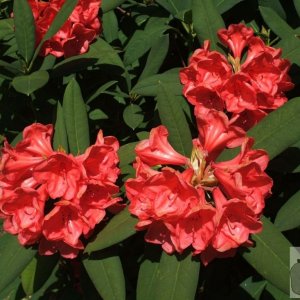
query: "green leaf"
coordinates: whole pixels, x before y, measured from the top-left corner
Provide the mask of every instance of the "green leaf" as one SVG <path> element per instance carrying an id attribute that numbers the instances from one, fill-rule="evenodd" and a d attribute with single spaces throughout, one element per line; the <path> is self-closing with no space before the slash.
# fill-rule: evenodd
<path id="1" fill-rule="evenodd" d="M 258 149 L 265 149 L 268 153 L 271 159 L 273 158 L 289 147 L 291 145 L 297 142 L 300 138 L 299 113 L 300 115 L 300 98 L 298 97 L 290 100 L 280 108 L 272 112 L 248 132 L 248 135 L 255 138 L 255 142 L 254 147 Z"/>
<path id="2" fill-rule="evenodd" d="M 265 280 L 258 281 L 253 279 L 252 277 L 249 277 L 240 284 L 240 288 L 243 290 L 241 291 L 240 289 L 235 292 L 231 295 L 230 299 L 243 299 L 243 295 L 244 297 L 246 291 L 247 295 L 251 296 L 251 299 L 258 300 L 259 300 L 264 289 L 267 283 L 267 281 Z"/>
<path id="3" fill-rule="evenodd" d="M 188 157 L 190 156 L 192 148 L 192 139 L 188 124 L 180 102 L 181 98 L 174 96 L 173 91 L 162 83 L 160 83 L 158 89 L 158 93 L 156 98 L 157 102 L 157 106 L 162 124 L 168 128 L 169 134 L 168 138 L 172 146 L 180 153 Z"/>
<path id="4" fill-rule="evenodd" d="M 266 291 L 271 295 L 272 299 L 281 300 L 289 300 L 291 299 L 289 295 L 289 294 L 284 293 L 280 290 L 278 289 L 273 285 L 268 282 L 266 287 Z"/>
<path id="5" fill-rule="evenodd" d="M 281 48 L 283 53 L 282 56 L 287 59 L 291 61 L 293 63 L 300 65 L 300 39 L 294 35 L 287 38 L 286 38 L 282 40 L 278 43 L 276 45 L 277 48 Z"/>
<path id="6" fill-rule="evenodd" d="M 225 27 L 225 25 L 222 18 L 218 12 L 215 5 L 214 5 L 213 1 L 209 0 L 192 0 L 192 4 L 193 24 L 199 40 L 202 42 L 207 39 L 211 41 L 211 49 L 216 50 L 220 50 L 216 43 L 218 42 L 217 35 L 217 31 L 220 29 Z"/>
<path id="7" fill-rule="evenodd" d="M 16 237 L 9 234 L 3 234 L 0 239 L 0 258 L 1 256 L 0 265 L 0 292 L 7 286 L 14 281 L 17 276 L 19 276 L 24 269 L 32 259 L 36 253 L 36 251 L 30 248 L 26 249 L 25 247 L 21 247 Z"/>
<path id="8" fill-rule="evenodd" d="M 174 16 L 176 16 L 181 12 L 185 10 L 189 10 L 191 6 L 191 0 L 181 1 L 183 0 L 156 0 L 157 4 L 158 3 L 168 11 Z"/>
<path id="9" fill-rule="evenodd" d="M 87 104 L 88 104 L 95 99 L 101 94 L 103 93 L 108 89 L 117 83 L 118 81 L 113 80 L 115 81 L 110 81 L 106 83 L 97 89 L 88 99 L 86 103 Z"/>
<path id="10" fill-rule="evenodd" d="M 118 29 L 119 31 L 118 25 L 118 21 L 115 12 L 114 13 L 113 9 L 102 15 L 103 29 L 103 33 L 105 40 L 109 43 L 113 42 L 113 41 L 118 39 Z"/>
<path id="11" fill-rule="evenodd" d="M 144 30 L 136 30 L 127 45 L 125 49 L 124 60 L 124 64 L 127 66 L 133 63 L 145 54 L 153 45 L 157 40 L 157 38 L 161 37 L 166 30 L 170 27 L 166 24 L 168 20 L 167 18 L 151 17 L 147 23 Z"/>
<path id="12" fill-rule="evenodd" d="M 139 78 L 139 80 L 149 77 L 156 74 L 159 70 L 167 55 L 169 47 L 169 36 L 167 35 L 163 35 L 165 36 L 158 37 L 156 42 L 153 45 L 148 56 L 146 64 L 142 73 Z"/>
<path id="13" fill-rule="evenodd" d="M 143 111 L 140 106 L 139 106 L 135 104 L 130 104 L 124 109 L 123 113 L 123 117 L 124 121 L 130 128 L 134 130 L 136 128 L 142 123 L 144 118 L 143 113 Z"/>
<path id="14" fill-rule="evenodd" d="M 49 79 L 49 75 L 47 71 L 41 70 L 39 70 L 28 75 L 20 76 L 15 77 L 12 82 L 12 84 L 16 91 L 17 91 L 28 96 L 35 91 L 46 85 Z"/>
<path id="15" fill-rule="evenodd" d="M 237 4 L 246 0 L 214 0 L 215 5 L 219 13 L 222 14 L 230 9 Z"/>
<path id="16" fill-rule="evenodd" d="M 120 147 L 118 151 L 118 155 L 120 160 L 120 168 L 122 169 L 123 166 L 130 164 L 134 161 L 136 156 L 135 149 L 135 148 L 138 143 L 139 142 L 131 142 L 133 143 L 128 143 Z"/>
<path id="17" fill-rule="evenodd" d="M 0 299 L 7 300 L 14 300 L 18 299 L 18 292 L 21 286 L 21 282 L 19 277 L 16 277 L 14 281 L 13 281 L 5 288 L 0 291 Z"/>
<path id="18" fill-rule="evenodd" d="M 102 3 L 101 8 L 104 14 L 105 13 L 109 11 L 114 9 L 120 5 L 127 0 L 103 0 Z"/>
<path id="19" fill-rule="evenodd" d="M 123 273 L 122 265 L 119 257 L 118 256 L 105 253 L 94 258 L 94 260 L 92 256 L 89 260 L 83 260 L 83 263 L 86 270 L 95 287 L 101 296 L 105 300 L 126 300 L 125 279 Z"/>
<path id="20" fill-rule="evenodd" d="M 286 15 L 285 11 L 280 2 L 280 0 L 258 0 L 258 2 L 259 6 L 268 7 L 269 7 L 275 11 L 282 19 L 286 19 Z"/>
<path id="21" fill-rule="evenodd" d="M 15 35 L 19 53 L 24 60 L 27 66 L 32 58 L 35 48 L 35 29 L 34 20 L 31 8 L 27 0 L 17 0 L 19 1 L 14 1 L 14 5 L 13 9 L 14 13 L 14 17 Z"/>
<path id="22" fill-rule="evenodd" d="M 298 16 L 300 16 L 300 4 L 299 0 L 293 0 L 294 5 L 297 12 Z"/>
<path id="23" fill-rule="evenodd" d="M 276 35 L 277 35 L 282 39 L 287 38 L 290 36 L 294 36 L 294 30 L 276 13 L 272 8 L 260 6 L 259 9 L 263 18 L 266 23 Z"/>
<path id="24" fill-rule="evenodd" d="M 92 120 L 102 120 L 110 118 L 103 112 L 103 111 L 99 109 L 96 109 L 92 111 L 89 114 L 89 118 Z"/>
<path id="25" fill-rule="evenodd" d="M 172 300 L 194 300 L 196 292 L 200 267 L 200 262 L 193 260 L 191 255 L 186 256 L 182 255 L 169 255 L 163 252 L 159 263 L 147 259 L 142 263 L 139 274 L 137 292 L 137 300 L 167 299 Z"/>
<path id="26" fill-rule="evenodd" d="M 88 244 L 84 252 L 89 253 L 103 249 L 118 243 L 135 234 L 135 226 L 138 220 L 132 216 L 126 207 L 125 209 L 112 218 L 102 231 L 98 234 L 95 240 Z"/>
<path id="27" fill-rule="evenodd" d="M 72 154 L 77 155 L 83 153 L 90 144 L 89 137 L 89 132 L 88 119 L 86 107 L 82 97 L 81 91 L 79 86 L 76 80 L 72 79 L 67 86 L 65 92 L 63 102 L 63 113 L 67 132 L 69 148 Z"/>
<path id="28" fill-rule="evenodd" d="M 0 20 L 0 40 L 4 40 L 9 39 L 13 37 L 15 31 L 14 28 L 14 21 L 11 17 L 10 19 L 4 19 Z"/>
<path id="29" fill-rule="evenodd" d="M 138 81 L 138 82 L 134 87 L 131 92 L 132 94 L 136 94 L 144 96 L 157 96 L 158 88 L 159 84 L 163 83 L 164 85 L 170 87 L 168 88 L 172 89 L 174 95 L 182 95 L 182 86 L 179 79 L 179 68 L 175 68 L 169 70 L 164 73 L 151 76 Z"/>
<path id="30" fill-rule="evenodd" d="M 34 257 L 32 260 L 23 271 L 21 275 L 22 287 L 27 296 L 31 296 L 42 287 L 48 278 L 51 274 L 58 261 L 58 256 L 55 255 L 50 257 L 37 255 L 37 257 Z"/>
<path id="31" fill-rule="evenodd" d="M 79 0 L 65 0 L 64 4 L 58 12 L 50 26 L 48 30 L 37 47 L 34 53 L 33 59 L 32 60 L 32 64 L 34 60 L 35 60 L 39 53 L 44 42 L 48 40 L 57 33 L 69 17 L 73 11 L 77 4 Z M 26 2 L 28 1 L 26 0 L 22 0 Z"/>
<path id="32" fill-rule="evenodd" d="M 255 243 L 255 247 L 250 247 L 242 254 L 249 264 L 257 270 L 263 277 L 285 293 L 289 293 L 290 282 L 289 281 L 289 248 L 292 246 L 289 242 L 269 220 L 263 217 L 263 231 L 259 234 L 251 235 Z"/>
<path id="33" fill-rule="evenodd" d="M 56 119 L 54 136 L 53 141 L 53 145 L 55 150 L 64 149 L 64 150 L 67 154 L 69 150 L 68 144 L 68 140 L 67 135 L 66 128 L 62 106 L 58 100 L 57 102 L 57 106 Z"/>
<path id="34" fill-rule="evenodd" d="M 275 223 L 276 227 L 281 231 L 289 230 L 297 227 L 300 226 L 300 191 L 299 191 L 293 195 L 280 209 L 276 216 Z"/>

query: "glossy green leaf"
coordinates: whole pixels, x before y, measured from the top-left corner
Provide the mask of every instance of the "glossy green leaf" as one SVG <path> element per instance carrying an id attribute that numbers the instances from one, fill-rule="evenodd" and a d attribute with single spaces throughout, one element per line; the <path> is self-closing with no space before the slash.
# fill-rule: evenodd
<path id="1" fill-rule="evenodd" d="M 28 75 L 20 76 L 15 77 L 12 82 L 13 87 L 19 92 L 28 96 L 35 91 L 46 85 L 49 79 L 49 75 L 47 71 L 41 70 L 39 70 Z"/>
<path id="2" fill-rule="evenodd" d="M 139 80 L 149 77 L 156 74 L 159 70 L 167 55 L 169 47 L 169 38 L 168 34 L 163 36 L 159 37 L 155 43 L 153 45 L 148 56 L 146 64 L 142 73 L 139 78 Z"/>
<path id="3" fill-rule="evenodd" d="M 106 91 L 108 89 L 117 83 L 118 81 L 113 80 L 115 81 L 110 81 L 106 83 L 97 89 L 88 99 L 86 103 L 87 104 L 88 104 L 95 99 L 100 95 Z"/>
<path id="4" fill-rule="evenodd" d="M 175 16 L 179 14 L 182 11 L 190 9 L 192 0 L 188 0 L 184 1 L 180 0 L 156 0 L 157 4 L 158 3 L 173 15 Z"/>
<path id="5" fill-rule="evenodd" d="M 246 0 L 215 0 L 213 1 L 219 13 L 222 14 L 230 9 L 237 4 Z"/>
<path id="6" fill-rule="evenodd" d="M 188 124 L 184 113 L 181 105 L 179 101 L 180 99 L 174 96 L 173 91 L 162 83 L 160 83 L 158 87 L 158 93 L 156 98 L 157 102 L 157 106 L 162 124 L 168 128 L 169 134 L 168 140 L 173 147 L 180 153 L 186 156 L 186 157 L 190 157 L 192 148 L 192 139 Z"/>
<path id="7" fill-rule="evenodd" d="M 244 297 L 249 295 L 252 298 L 250 299 L 259 300 L 264 289 L 267 283 L 267 281 L 263 280 L 257 281 L 259 280 L 253 280 L 253 278 L 249 277 L 240 284 L 240 289 L 231 295 L 230 299 L 243 299 L 243 295 Z M 245 293 L 245 291 L 246 292 L 246 296 Z"/>
<path id="8" fill-rule="evenodd" d="M 122 169 L 123 166 L 130 164 L 134 161 L 136 156 L 135 149 L 135 148 L 138 143 L 139 142 L 131 142 L 133 143 L 128 143 L 121 146 L 118 151 L 118 155 L 120 160 L 120 168 Z"/>
<path id="9" fill-rule="evenodd" d="M 275 224 L 277 228 L 281 231 L 289 230 L 297 227 L 300 226 L 300 191 L 299 191 L 293 195 L 280 209 L 277 214 L 275 221 Z"/>
<path id="10" fill-rule="evenodd" d="M 14 300 L 18 299 L 18 292 L 21 287 L 21 282 L 19 277 L 16 277 L 15 280 L 10 283 L 10 284 L 0 291 L 0 299 L 7 300 Z"/>
<path id="11" fill-rule="evenodd" d="M 139 274 L 137 292 L 137 300 L 167 299 L 172 300 L 191 300 L 195 299 L 196 292 L 200 267 L 200 262 L 193 259 L 191 255 L 186 256 L 182 255 L 169 255 L 164 252 L 163 251 L 159 262 L 148 260 L 146 259 L 142 264 Z"/>
<path id="12" fill-rule="evenodd" d="M 289 147 L 291 145 L 297 142 L 300 138 L 299 113 L 300 115 L 300 98 L 298 97 L 289 101 L 284 105 L 271 113 L 260 122 L 248 132 L 248 135 L 255 138 L 255 142 L 254 147 L 258 149 L 265 149 L 268 153 L 271 159 L 273 158 Z"/>
<path id="13" fill-rule="evenodd" d="M 52 272 L 58 261 L 58 256 L 56 255 L 48 257 L 49 256 L 40 256 L 38 254 L 36 258 L 35 256 L 32 260 L 23 271 L 21 275 L 22 287 L 27 296 L 31 296 L 43 286 Z"/>
<path id="14" fill-rule="evenodd" d="M 141 108 L 141 107 L 135 104 L 130 104 L 124 109 L 123 113 L 123 117 L 124 121 L 130 128 L 134 130 L 135 129 L 142 123 L 144 118 L 142 109 Z"/>
<path id="15" fill-rule="evenodd" d="M 157 38 L 162 36 L 163 34 L 169 27 L 166 23 L 167 23 L 168 19 L 166 18 L 151 17 L 147 23 L 144 30 L 136 30 L 125 48 L 124 61 L 125 66 L 130 65 L 136 61 L 146 53 L 153 45 L 157 40 Z"/>
<path id="16" fill-rule="evenodd" d="M 113 41 L 118 39 L 118 29 L 119 31 L 118 25 L 118 21 L 115 12 L 114 13 L 113 9 L 102 15 L 103 29 L 103 33 L 105 40 L 109 43 L 113 42 Z"/>
<path id="17" fill-rule="evenodd" d="M 254 148 L 259 149 L 265 149 L 268 153 L 271 160 L 290 146 L 297 142 L 300 138 L 299 113 L 300 115 L 300 98 L 293 98 L 284 105 L 271 113 L 250 130 L 248 131 L 247 135 L 255 139 Z M 217 160 L 222 161 L 230 159 L 238 153 L 239 149 L 235 149 L 231 150 L 224 150 Z"/>
<path id="18" fill-rule="evenodd" d="M 270 7 L 266 7 L 260 6 L 259 9 L 263 18 L 266 23 L 274 33 L 283 39 L 288 37 L 290 36 L 294 36 L 294 30 Z"/>
<path id="19" fill-rule="evenodd" d="M 273 299 L 278 300 L 289 300 L 291 299 L 289 294 L 287 294 L 278 289 L 273 285 L 268 282 L 266 286 L 266 291 L 270 294 Z"/>
<path id="20" fill-rule="evenodd" d="M 30 262 L 36 253 L 36 251 L 30 248 L 26 249 L 25 247 L 21 247 L 16 237 L 9 234 L 5 234 L 0 237 L 0 258 L 1 256 L 0 265 L 0 292 L 7 286 L 14 281 L 17 276 L 19 276 L 24 269 Z"/>
<path id="21" fill-rule="evenodd" d="M 55 125 L 54 132 L 53 145 L 55 150 L 61 150 L 63 149 L 67 154 L 69 150 L 68 144 L 68 140 L 63 110 L 62 106 L 58 100 L 57 102 L 56 120 Z"/>
<path id="22" fill-rule="evenodd" d="M 126 207 L 125 209 L 113 217 L 110 221 L 91 243 L 89 243 L 85 249 L 85 252 L 89 253 L 103 249 L 118 243 L 135 234 L 135 226 L 137 222 L 137 219 L 133 217 L 130 213 Z"/>
<path id="23" fill-rule="evenodd" d="M 192 6 L 193 24 L 199 40 L 202 42 L 205 40 L 211 40 L 211 49 L 216 50 L 220 50 L 217 44 L 218 40 L 217 35 L 218 30 L 225 27 L 225 25 L 222 18 L 218 12 L 216 7 L 213 1 L 209 0 L 192 0 Z"/>
<path id="24" fill-rule="evenodd" d="M 288 37 L 282 40 L 278 43 L 276 45 L 277 48 L 281 48 L 282 50 L 282 56 L 287 59 L 291 61 L 293 63 L 300 65 L 300 38 L 295 35 Z"/>
<path id="25" fill-rule="evenodd" d="M 63 111 L 68 139 L 69 149 L 72 154 L 77 155 L 83 153 L 90 144 L 89 135 L 88 117 L 87 114 L 86 106 L 83 100 L 80 88 L 78 84 L 75 79 L 72 79 L 67 86 L 65 92 L 63 102 Z"/>
<path id="26" fill-rule="evenodd" d="M 27 66 L 32 58 L 35 48 L 35 29 L 34 20 L 31 8 L 27 0 L 19 0 L 14 2 L 14 8 L 13 6 L 14 14 L 14 20 L 15 32 L 16 42 L 18 47 L 18 51 L 19 55 L 23 58 Z"/>
<path id="27" fill-rule="evenodd" d="M 179 69 L 177 68 L 173 68 L 175 69 L 171 69 L 164 73 L 151 76 L 138 81 L 138 82 L 133 88 L 131 92 L 131 93 L 140 95 L 145 96 L 156 96 L 158 91 L 158 86 L 162 83 L 166 86 L 167 86 L 171 89 L 172 89 L 174 95 L 182 95 L 182 86 L 179 79 Z"/>
<path id="28" fill-rule="evenodd" d="M 68 18 L 69 17 L 76 6 L 79 0 L 65 0 L 64 4 L 58 12 L 54 19 L 45 35 L 43 37 L 36 49 L 34 53 L 33 62 L 39 53 L 44 42 L 51 38 L 52 36 L 56 34 L 63 25 Z M 28 1 L 24 0 L 22 0 L 26 2 Z"/>
<path id="29" fill-rule="evenodd" d="M 92 111 L 89 114 L 89 118 L 92 120 L 102 120 L 110 118 L 103 112 L 103 111 L 99 109 L 96 109 Z"/>
<path id="30" fill-rule="evenodd" d="M 288 294 L 290 285 L 289 280 L 289 248 L 292 246 L 289 242 L 269 220 L 263 217 L 263 231 L 259 234 L 251 235 L 255 243 L 255 247 L 248 247 L 242 255 L 252 267 L 266 279 L 279 289 Z"/>
<path id="31" fill-rule="evenodd" d="M 119 257 L 113 254 L 108 253 L 104 253 L 83 261 L 84 266 L 87 272 L 95 287 L 101 296 L 105 300 L 126 300 L 125 289 L 125 279 L 123 273 L 122 265 Z"/>
<path id="32" fill-rule="evenodd" d="M 259 6 L 268 7 L 275 11 L 281 18 L 286 19 L 286 14 L 284 9 L 281 3 L 280 4 L 280 0 L 258 0 L 258 2 Z"/>
<path id="33" fill-rule="evenodd" d="M 102 3 L 101 8 L 104 14 L 105 13 L 109 11 L 114 9 L 120 5 L 124 2 L 126 1 L 124 0 L 103 0 Z"/>
<path id="34" fill-rule="evenodd" d="M 4 19 L 0 20 L 0 40 L 2 40 L 9 39 L 13 37 L 15 31 L 14 28 L 14 21 L 11 17 L 11 19 Z"/>

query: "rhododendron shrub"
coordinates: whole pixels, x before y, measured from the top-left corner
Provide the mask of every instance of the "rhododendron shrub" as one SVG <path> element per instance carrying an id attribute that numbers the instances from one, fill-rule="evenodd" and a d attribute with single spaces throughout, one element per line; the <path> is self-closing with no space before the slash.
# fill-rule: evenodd
<path id="1" fill-rule="evenodd" d="M 115 196 L 120 189 L 114 184 L 119 174 L 117 152 L 119 144 L 116 138 L 111 136 L 103 137 L 102 131 L 99 131 L 96 143 L 88 148 L 82 155 L 76 156 L 66 154 L 63 150 L 53 151 L 51 144 L 53 129 L 52 125 L 44 125 L 37 123 L 24 128 L 23 139 L 13 148 L 6 141 L 2 150 L 1 163 L 0 191 L 1 195 L 0 206 L 0 215 L 4 220 L 3 229 L 9 233 L 17 235 L 21 245 L 39 244 L 39 254 L 50 255 L 59 251 L 62 256 L 68 258 L 73 258 L 77 256 L 79 251 L 84 248 L 84 237 L 90 235 L 96 225 L 102 221 L 106 214 L 106 209 L 112 206 L 122 199 Z"/>
<path id="2" fill-rule="evenodd" d="M 227 59 L 223 54 L 216 51 L 210 51 L 210 41 L 205 41 L 203 48 L 198 49 L 194 52 L 189 61 L 189 65 L 180 71 L 180 77 L 181 81 L 184 86 L 183 93 L 189 102 L 194 105 L 202 105 L 209 108 L 214 108 L 220 110 L 225 110 L 230 113 L 232 117 L 239 126 L 247 130 L 256 124 L 271 111 L 278 108 L 284 104 L 287 100 L 285 93 L 294 87 L 288 74 L 290 67 L 290 63 L 288 60 L 281 58 L 281 50 L 266 45 L 260 37 L 255 36 L 252 28 L 249 28 L 242 24 L 232 24 L 226 29 L 220 29 L 218 32 L 219 39 L 223 45 L 229 48 L 229 53 Z"/>
<path id="3" fill-rule="evenodd" d="M 101 24 L 98 16 L 101 3 L 101 0 L 80 0 L 72 13 L 59 31 L 50 39 L 43 44 L 40 55 L 44 56 L 51 54 L 57 57 L 62 57 L 60 56 L 68 57 L 84 53 L 88 50 L 90 44 L 101 31 Z M 51 0 L 46 2 L 38 0 L 28 0 L 32 10 L 35 22 L 36 38 L 36 44 L 39 44 L 46 33 L 57 14 L 65 2 L 65 0 Z"/>
<path id="4" fill-rule="evenodd" d="M 250 149 L 254 141 L 246 137 L 242 130 L 231 124 L 224 113 L 217 110 L 197 107 L 196 117 L 199 131 L 199 137 L 193 140 L 193 150 L 190 158 L 186 158 L 174 150 L 167 140 L 168 133 L 166 127 L 160 126 L 151 130 L 149 139 L 139 143 L 136 148 L 137 158 L 134 166 L 136 170 L 136 179 L 127 179 L 126 186 L 127 197 L 130 201 L 129 211 L 140 219 L 135 227 L 139 230 L 148 230 L 144 240 L 151 243 L 160 244 L 167 253 L 177 252 L 181 253 L 187 248 L 192 246 L 194 254 L 201 254 L 202 261 L 206 264 L 215 257 L 233 255 L 238 247 L 244 245 L 252 245 L 250 238 L 250 233 L 259 233 L 262 229 L 260 218 L 266 199 L 271 194 L 272 180 L 265 172 L 269 159 L 266 151 Z M 215 159 L 226 146 L 234 147 L 241 146 L 241 152 L 230 161 L 216 162 Z"/>
<path id="5" fill-rule="evenodd" d="M 300 175 L 300 105 L 299 90 L 300 44 L 299 35 L 300 5 L 298 0 L 283 1 L 137 0 L 1 0 L 0 8 L 0 299 L 90 299 L 119 300 L 176 299 L 193 300 L 254 298 L 261 300 L 297 298 L 293 283 L 297 281 L 289 270 L 300 258 L 298 252 L 300 229 Z"/>

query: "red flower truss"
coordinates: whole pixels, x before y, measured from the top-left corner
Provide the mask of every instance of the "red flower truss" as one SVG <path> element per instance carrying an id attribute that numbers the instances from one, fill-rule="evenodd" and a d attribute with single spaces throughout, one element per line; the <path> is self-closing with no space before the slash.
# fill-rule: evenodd
<path id="1" fill-rule="evenodd" d="M 53 131 L 52 125 L 34 124 L 24 129 L 23 140 L 13 148 L 5 141 L 0 162 L 1 171 L 0 176 L 0 217 L 4 219 L 4 230 L 12 234 L 18 235 L 19 242 L 23 245 L 31 245 L 39 242 L 39 254 L 50 255 L 58 251 L 65 257 L 70 258 L 76 257 L 80 249 L 84 248 L 82 238 L 90 233 L 98 223 L 102 221 L 106 214 L 106 209 L 114 205 L 122 199 L 113 196 L 119 192 L 119 188 L 115 185 L 119 172 L 117 151 L 119 147 L 117 139 L 111 136 L 103 137 L 102 131 L 99 132 L 96 143 L 88 148 L 83 155 L 75 157 L 70 154 L 66 154 L 60 151 L 54 151 L 51 146 L 51 139 Z"/>
<path id="2" fill-rule="evenodd" d="M 57 57 L 63 56 L 68 57 L 84 53 L 88 50 L 90 44 L 101 31 L 101 24 L 98 17 L 98 13 L 101 5 L 101 0 L 80 0 L 69 18 L 55 35 L 44 43 L 40 55 L 44 56 L 51 54 Z M 65 0 L 51 0 L 46 2 L 38 0 L 28 0 L 29 3 L 32 9 L 36 28 L 36 43 L 38 45 L 48 30 L 55 17 L 64 4 Z"/>
<path id="3" fill-rule="evenodd" d="M 205 41 L 203 49 L 197 49 L 190 58 L 189 65 L 180 71 L 180 78 L 183 85 L 183 94 L 191 104 L 204 106 L 208 108 L 213 108 L 219 110 L 225 110 L 230 113 L 237 124 L 247 130 L 258 122 L 267 114 L 271 111 L 283 105 L 287 100 L 284 93 L 294 87 L 288 74 L 290 64 L 288 60 L 280 58 L 281 50 L 266 45 L 261 38 L 254 36 L 253 30 L 242 24 L 233 24 L 227 29 L 219 29 L 218 36 L 221 42 L 230 49 L 232 55 L 228 54 L 228 59 L 219 52 L 209 50 L 209 41 Z M 245 51 L 245 61 L 242 63 L 242 58 Z"/>
<path id="4" fill-rule="evenodd" d="M 266 167 L 269 160 L 265 151 L 251 149 L 252 139 L 246 138 L 243 130 L 230 123 L 227 116 L 223 112 L 198 106 L 195 114 L 199 130 L 199 137 L 193 140 L 193 151 L 190 159 L 184 157 L 173 149 L 167 140 L 167 130 L 163 125 L 151 130 L 149 139 L 139 143 L 136 148 L 137 157 L 134 166 L 136 170 L 136 178 L 128 179 L 125 184 L 127 197 L 130 201 L 129 209 L 132 214 L 138 217 L 137 230 L 147 230 L 145 240 L 150 243 L 161 244 L 163 249 L 168 253 L 178 252 L 182 253 L 187 247 L 192 247 L 194 254 L 200 254 L 203 262 L 207 263 L 215 257 L 224 257 L 233 255 L 238 247 L 242 245 L 251 245 L 249 238 L 250 234 L 259 232 L 263 229 L 260 220 L 265 198 L 269 196 L 272 185 L 272 180 L 265 172 Z M 241 151 L 234 159 L 224 162 L 215 162 L 216 158 L 224 148 L 241 146 Z"/>

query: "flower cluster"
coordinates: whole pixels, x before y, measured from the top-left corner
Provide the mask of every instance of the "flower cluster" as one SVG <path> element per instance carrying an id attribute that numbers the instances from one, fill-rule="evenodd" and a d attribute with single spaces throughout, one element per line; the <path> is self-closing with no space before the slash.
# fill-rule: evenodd
<path id="1" fill-rule="evenodd" d="M 96 35 L 100 33 L 101 25 L 98 16 L 99 8 L 100 10 L 101 0 L 79 0 L 77 5 L 68 19 L 56 34 L 51 39 L 46 41 L 43 46 L 40 55 L 44 56 L 51 54 L 57 57 L 63 56 L 68 57 L 84 53 L 88 50 L 89 44 L 95 39 Z M 51 0 L 46 2 L 39 0 L 28 0 L 32 10 L 35 22 L 36 30 L 36 43 L 38 44 L 45 35 L 58 12 L 61 8 L 65 1 L 66 0 Z"/>
<path id="2" fill-rule="evenodd" d="M 254 140 L 246 136 L 245 132 L 269 112 L 281 106 L 287 100 L 284 93 L 293 87 L 288 74 L 290 63 L 280 57 L 281 51 L 265 45 L 261 39 L 254 36 L 253 30 L 239 23 L 219 31 L 218 35 L 222 43 L 230 48 L 231 52 L 227 59 L 220 53 L 209 50 L 209 42 L 205 41 L 204 48 L 195 51 L 190 60 L 189 66 L 181 70 L 180 77 L 184 86 L 183 93 L 189 102 L 194 105 L 194 113 L 198 129 L 198 137 L 193 140 L 193 150 L 190 158 L 185 157 L 174 150 L 167 140 L 168 132 L 163 125 L 151 130 L 149 139 L 140 142 L 135 149 L 137 156 L 134 166 L 136 170 L 136 178 L 130 179 L 125 183 L 127 196 L 130 201 L 129 209 L 132 214 L 138 217 L 137 230 L 147 230 L 145 240 L 150 243 L 160 244 L 167 253 L 182 252 L 187 248 L 192 248 L 194 254 L 199 254 L 205 264 L 217 257 L 226 257 L 234 255 L 239 246 L 251 246 L 250 234 L 262 231 L 261 215 L 265 204 L 265 199 L 271 194 L 272 180 L 265 172 L 269 159 L 266 151 L 252 149 Z M 232 160 L 220 162 L 216 160 L 224 149 L 240 147 L 240 151 Z M 242 55 L 246 47 L 248 51 L 246 58 L 242 60 Z"/>
<path id="3" fill-rule="evenodd" d="M 239 245 L 252 245 L 248 235 L 261 231 L 262 225 L 259 219 L 264 207 L 264 200 L 270 193 L 272 185 L 272 180 L 265 172 L 266 167 L 269 160 L 265 150 L 251 150 L 253 140 L 244 136 L 244 131 L 230 122 L 225 113 L 214 109 L 208 109 L 203 106 L 198 106 L 195 112 L 199 133 L 199 137 L 193 140 L 193 148 L 191 158 L 187 158 L 176 152 L 167 141 L 168 131 L 163 125 L 152 129 L 149 139 L 139 143 L 136 148 L 137 158 L 134 166 L 136 170 L 136 178 L 126 181 L 126 188 L 127 196 L 130 201 L 129 209 L 131 213 L 137 216 L 139 220 L 136 226 L 138 230 L 148 229 L 145 238 L 147 242 L 161 244 L 163 249 L 169 254 L 175 251 L 182 253 L 187 247 L 192 247 L 195 255 L 201 253 L 202 262 L 207 263 L 215 257 L 224 257 L 233 255 Z M 216 162 L 216 158 L 225 147 L 235 147 L 241 145 L 241 152 L 230 161 Z"/>
<path id="4" fill-rule="evenodd" d="M 0 217 L 4 219 L 3 229 L 10 233 L 18 236 L 19 242 L 23 245 L 32 245 L 39 241 L 39 253 L 45 255 L 50 255 L 58 251 L 66 258 L 72 258 L 76 257 L 80 249 L 85 248 L 80 237 L 89 235 L 96 225 L 104 218 L 106 209 L 116 205 L 120 198 L 114 196 L 120 189 L 114 184 L 120 171 L 116 166 L 118 162 L 117 151 L 120 145 L 115 137 L 103 137 L 101 130 L 98 134 L 96 143 L 88 148 L 84 154 L 75 157 L 62 151 L 54 151 L 51 146 L 51 139 L 53 131 L 52 125 L 44 125 L 36 123 L 26 128 L 23 133 L 23 139 L 13 148 L 5 141 L 0 162 Z"/>
<path id="5" fill-rule="evenodd" d="M 231 113 L 232 117 L 239 126 L 247 130 L 258 122 L 271 111 L 281 106 L 287 101 L 284 92 L 290 90 L 293 86 L 287 73 L 291 65 L 288 60 L 280 58 L 281 53 L 281 49 L 276 49 L 266 45 L 261 38 L 254 36 L 253 30 L 242 24 L 233 24 L 227 29 L 222 29 L 218 31 L 218 36 L 222 44 L 226 46 L 231 50 L 231 54 L 228 55 L 228 59 L 219 52 L 209 50 L 210 45 L 209 41 L 205 41 L 203 49 L 197 49 L 193 54 L 190 60 L 188 67 L 181 69 L 180 76 L 181 81 L 184 86 L 183 93 L 190 103 L 194 105 L 201 105 L 219 110 L 225 110 Z M 245 59 L 243 59 L 243 54 L 247 48 L 247 52 Z"/>

